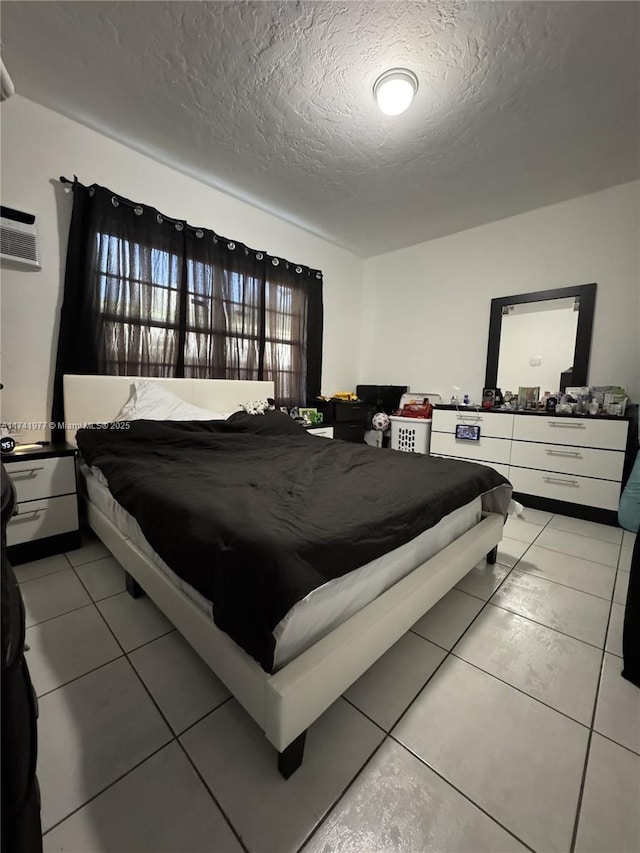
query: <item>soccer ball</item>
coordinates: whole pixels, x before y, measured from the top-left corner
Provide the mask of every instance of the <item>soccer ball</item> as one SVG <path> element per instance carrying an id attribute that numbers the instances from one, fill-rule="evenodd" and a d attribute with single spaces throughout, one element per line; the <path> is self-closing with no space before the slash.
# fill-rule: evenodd
<path id="1" fill-rule="evenodd" d="M 379 412 L 374 414 L 372 418 L 372 426 L 374 430 L 380 431 L 384 431 L 388 430 L 390 426 L 390 422 L 389 417 L 385 412 Z"/>

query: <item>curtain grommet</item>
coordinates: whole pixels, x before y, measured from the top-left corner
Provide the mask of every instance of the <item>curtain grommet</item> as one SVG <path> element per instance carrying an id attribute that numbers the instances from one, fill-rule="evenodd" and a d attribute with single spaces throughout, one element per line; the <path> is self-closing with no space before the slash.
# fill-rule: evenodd
<path id="1" fill-rule="evenodd" d="M 161 214 L 157 214 L 156 219 L 156 220 L 158 224 L 162 224 L 164 221 L 164 220 Z"/>
<path id="2" fill-rule="evenodd" d="M 195 231 L 195 234 L 197 238 L 201 238 L 204 236 L 204 232 L 201 230 L 199 229 Z"/>
<path id="3" fill-rule="evenodd" d="M 236 248 L 236 244 L 234 242 L 230 242 L 226 245 L 229 250 L 233 250 Z"/>
<path id="4" fill-rule="evenodd" d="M 295 272 L 299 274 L 302 272 L 302 268 L 299 266 L 298 265 L 295 269 Z"/>
<path id="5" fill-rule="evenodd" d="M 256 258 L 257 260 L 261 260 L 264 258 L 264 254 L 261 252 L 257 252 L 256 254 Z"/>
<path id="6" fill-rule="evenodd" d="M 184 227 L 183 223 L 179 222 L 176 222 L 175 225 L 176 230 L 178 231 L 182 231 L 184 228 Z"/>
<path id="7" fill-rule="evenodd" d="M 138 206 L 136 206 L 135 208 L 134 206 L 134 211 L 135 215 L 140 216 L 142 215 L 144 211 L 142 207 Z"/>
<path id="8" fill-rule="evenodd" d="M 279 264 L 279 260 L 278 258 L 274 258 L 272 259 L 272 263 L 274 266 L 278 266 Z"/>
<path id="9" fill-rule="evenodd" d="M 111 200 L 112 206 L 116 208 L 119 206 L 119 202 L 117 198 L 114 196 L 112 196 Z"/>

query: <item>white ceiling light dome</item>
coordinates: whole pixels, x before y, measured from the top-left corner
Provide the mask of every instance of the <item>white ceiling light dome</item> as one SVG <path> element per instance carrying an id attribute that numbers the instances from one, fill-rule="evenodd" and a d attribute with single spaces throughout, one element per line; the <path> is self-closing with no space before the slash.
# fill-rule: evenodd
<path id="1" fill-rule="evenodd" d="M 373 88 L 373 93 L 381 111 L 387 115 L 399 115 L 409 107 L 418 89 L 418 78 L 412 71 L 402 68 L 394 68 L 385 72 L 377 78 Z"/>

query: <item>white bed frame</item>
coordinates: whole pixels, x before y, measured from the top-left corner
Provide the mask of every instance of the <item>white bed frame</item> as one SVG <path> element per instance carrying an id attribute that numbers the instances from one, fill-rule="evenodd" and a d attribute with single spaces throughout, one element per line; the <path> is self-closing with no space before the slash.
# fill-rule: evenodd
<path id="1" fill-rule="evenodd" d="M 493 551 L 502 538 L 503 516 L 491 512 L 475 526 L 416 569 L 273 675 L 268 674 L 181 591 L 95 506 L 88 501 L 88 523 L 109 550 L 188 641 L 263 730 L 279 753 L 279 769 L 286 778 L 301 764 L 306 730 L 322 713 L 480 560 Z M 65 375 L 64 380 L 65 419 L 68 425 L 111 421 L 128 398 L 132 383 L 132 377 Z M 217 411 L 232 411 L 245 401 L 273 396 L 273 383 L 217 380 L 155 379 L 187 402 Z M 75 444 L 75 425 L 67 431 L 67 440 Z"/>

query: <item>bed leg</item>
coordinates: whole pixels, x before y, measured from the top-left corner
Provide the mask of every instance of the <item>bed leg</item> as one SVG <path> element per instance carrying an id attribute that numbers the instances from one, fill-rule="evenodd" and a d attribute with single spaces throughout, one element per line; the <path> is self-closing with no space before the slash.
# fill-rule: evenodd
<path id="1" fill-rule="evenodd" d="M 306 734 L 306 730 L 301 734 L 283 751 L 278 753 L 278 769 L 283 778 L 288 779 L 301 765 L 303 760 Z"/>
<path id="2" fill-rule="evenodd" d="M 135 599 L 140 597 L 145 594 L 143 589 L 140 585 L 129 573 L 125 571 L 126 590 L 131 597 Z"/>
<path id="3" fill-rule="evenodd" d="M 498 547 L 497 545 L 486 555 L 486 561 L 488 565 L 492 565 L 496 563 L 497 557 Z"/>

